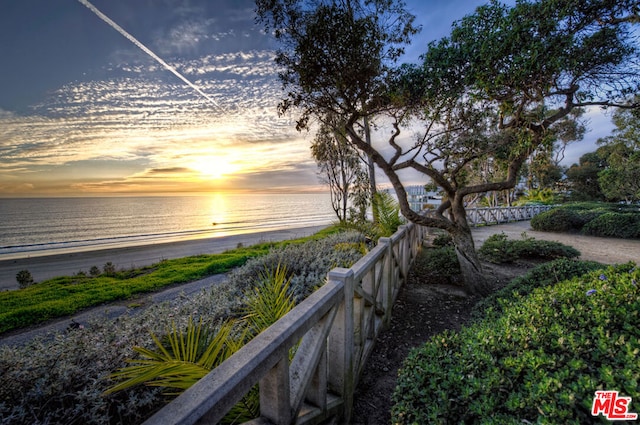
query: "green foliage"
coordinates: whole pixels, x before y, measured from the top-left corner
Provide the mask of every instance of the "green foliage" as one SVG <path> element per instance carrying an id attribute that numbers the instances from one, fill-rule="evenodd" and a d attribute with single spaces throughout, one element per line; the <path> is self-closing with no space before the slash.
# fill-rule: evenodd
<path id="1" fill-rule="evenodd" d="M 455 252 L 455 248 L 451 245 L 428 249 L 423 250 L 420 256 L 416 259 L 416 263 L 419 262 L 424 263 L 427 270 L 425 273 L 421 273 L 421 276 L 425 276 L 426 283 L 431 282 L 431 277 L 438 278 L 442 278 L 446 279 L 448 283 L 453 283 L 454 278 L 460 275 L 460 266 Z M 415 263 L 414 267 L 419 267 L 421 266 Z"/>
<path id="2" fill-rule="evenodd" d="M 542 259 L 569 258 L 576 258 L 580 256 L 580 252 L 574 248 L 554 241 L 536 240 L 523 234 L 521 240 L 509 240 L 505 233 L 491 235 L 484 243 L 479 250 L 480 256 L 486 260 L 495 263 L 507 263 L 515 261 L 519 258 Z"/>
<path id="3" fill-rule="evenodd" d="M 400 214 L 400 208 L 397 202 L 388 192 L 377 192 L 374 197 L 372 207 L 374 210 L 374 215 L 378 220 L 376 224 L 378 231 L 381 236 L 390 236 L 397 231 L 398 227 L 403 224 Z"/>
<path id="4" fill-rule="evenodd" d="M 35 282 L 32 275 L 31 274 L 28 270 L 22 270 L 17 273 L 16 278 L 20 288 L 24 289 L 34 284 L 35 284 Z"/>
<path id="5" fill-rule="evenodd" d="M 433 239 L 432 244 L 435 246 L 440 247 L 449 246 L 453 246 L 453 238 L 447 233 L 440 233 Z"/>
<path id="6" fill-rule="evenodd" d="M 214 335 L 218 324 L 230 317 L 238 317 L 244 308 L 244 292 L 258 281 L 259 272 L 275 268 L 280 258 L 285 257 L 289 262 L 285 263 L 292 285 L 300 293 L 306 293 L 324 279 L 333 264 L 352 264 L 362 256 L 360 243 L 365 241 L 363 236 L 334 227 L 325 229 L 309 237 L 276 244 L 265 244 L 260 248 L 261 252 L 272 250 L 261 258 L 253 258 L 244 265 L 232 271 L 226 281 L 196 293 L 179 297 L 170 302 L 154 304 L 109 321 L 101 316 L 79 327 L 45 338 L 36 338 L 22 346 L 0 346 L 0 417 L 12 424 L 78 423 L 93 424 L 118 423 L 141 423 L 155 411 L 166 404 L 167 398 L 159 387 L 139 385 L 113 393 L 103 394 L 113 382 L 103 378 L 126 365 L 126 359 L 135 357 L 132 347 L 136 346 L 157 352 L 157 346 L 151 335 L 167 335 L 175 327 L 178 336 L 182 329 L 185 341 L 189 318 L 195 323 L 203 322 L 202 333 Z M 257 410 L 255 387 L 237 408 L 232 409 L 230 415 L 236 414 L 236 424 L 249 420 L 245 413 Z M 157 338 L 171 354 L 171 347 L 166 337 Z M 332 253 L 330 248 L 337 245 L 342 248 Z M 137 272 L 138 277 L 144 277 L 144 272 Z M 118 276 L 131 275 L 119 271 Z M 147 275 L 155 268 L 149 268 Z"/>
<path id="7" fill-rule="evenodd" d="M 328 228 L 309 237 L 277 243 L 265 243 L 237 249 L 218 254 L 194 256 L 171 260 L 164 260 L 154 265 L 140 268 L 117 272 L 112 262 L 105 264 L 103 274 L 96 276 L 81 276 L 61 277 L 48 280 L 21 290 L 0 292 L 0 333 L 64 316 L 70 315 L 85 308 L 114 301 L 127 299 L 134 295 L 157 290 L 169 285 L 193 281 L 213 274 L 224 273 L 246 263 L 249 259 L 265 255 L 269 250 L 303 245 L 308 242 L 314 243 L 341 230 L 338 228 Z M 289 270 L 295 271 L 304 266 L 292 267 L 287 266 Z M 329 257 L 339 263 L 334 255 Z"/>
<path id="8" fill-rule="evenodd" d="M 598 216 L 584 225 L 582 229 L 582 233 L 587 235 L 620 238 L 627 239 L 640 238 L 640 213 L 625 213 L 609 212 Z"/>
<path id="9" fill-rule="evenodd" d="M 322 182 L 329 186 L 332 208 L 340 222 L 347 221 L 350 210 L 355 219 L 362 219 L 365 215 L 369 200 L 369 178 L 356 149 L 350 144 L 344 131 L 344 126 L 331 114 L 321 125 L 311 146 L 311 152 L 317 163 Z M 348 206 L 351 199 L 352 207 Z"/>
<path id="10" fill-rule="evenodd" d="M 625 238 L 640 238 L 640 212 L 636 206 L 610 203 L 579 203 L 567 204 L 537 215 L 531 221 L 531 225 L 534 230 L 545 231 L 558 231 L 563 232 L 580 231 L 585 235 Z"/>
<path id="11" fill-rule="evenodd" d="M 295 305 L 289 286 L 291 278 L 287 276 L 286 268 L 278 266 L 273 270 L 262 271 L 258 285 L 245 293 L 242 321 L 227 320 L 214 329 L 209 325 L 203 325 L 202 319 L 196 326 L 190 318 L 185 332 L 177 330 L 175 324 L 162 342 L 155 335 L 151 335 L 155 345 L 155 351 L 142 347 L 134 347 L 134 351 L 141 355 L 141 359 L 127 360 L 130 365 L 110 375 L 111 379 L 123 381 L 107 389 L 105 393 L 109 394 L 142 384 L 176 390 L 178 394 L 190 387 L 236 352 L 248 341 L 266 329 L 293 309 Z M 254 389 L 248 393 L 227 417 L 227 423 L 240 418 L 249 419 L 257 417 L 259 413 L 259 392 Z"/>
<path id="12" fill-rule="evenodd" d="M 227 321 L 214 328 L 209 324 L 203 324 L 202 320 L 196 324 L 190 317 L 185 332 L 177 329 L 175 323 L 172 323 L 171 329 L 162 340 L 152 333 L 151 336 L 155 344 L 155 351 L 143 347 L 137 346 L 132 349 L 142 357 L 126 361 L 130 365 L 110 375 L 109 378 L 120 382 L 107 390 L 104 394 L 109 394 L 142 384 L 182 391 L 188 388 L 233 354 L 242 346 L 243 338 L 236 333 L 234 321 Z"/>
<path id="13" fill-rule="evenodd" d="M 541 231 L 564 232 L 579 230 L 583 223 L 578 213 L 566 208 L 555 208 L 541 213 L 535 216 L 531 220 L 531 225 L 534 230 Z"/>
<path id="14" fill-rule="evenodd" d="M 489 316 L 494 317 L 501 315 L 504 307 L 508 306 L 537 289 L 552 286 L 562 281 L 571 279 L 577 276 L 581 276 L 591 271 L 600 269 L 606 266 L 596 262 L 586 261 L 580 261 L 564 258 L 559 258 L 539 265 L 528 271 L 525 275 L 515 278 L 507 285 L 498 291 L 493 293 L 479 301 L 474 307 L 472 314 L 476 319 Z"/>
<path id="15" fill-rule="evenodd" d="M 111 262 L 107 262 L 103 267 L 103 271 L 105 275 L 112 276 L 116 274 L 116 270 L 115 265 Z"/>
<path id="16" fill-rule="evenodd" d="M 294 308 L 295 304 L 290 288 L 291 278 L 287 276 L 286 268 L 278 264 L 275 269 L 264 271 L 260 275 L 258 284 L 250 290 L 245 292 L 245 300 L 246 306 L 244 310 L 243 324 L 250 338 L 255 336 L 270 326 Z"/>
<path id="17" fill-rule="evenodd" d="M 533 290 L 530 294 L 504 305 L 502 315 L 477 322 L 461 329 L 458 333 L 448 332 L 435 336 L 424 346 L 413 350 L 403 364 L 393 396 L 392 424 L 440 423 L 552 423 L 575 424 L 592 423 L 591 406 L 595 391 L 614 389 L 635 400 L 640 398 L 640 363 L 636 360 L 640 350 L 640 306 L 639 269 L 626 266 L 608 268 L 550 286 Z"/>
<path id="18" fill-rule="evenodd" d="M 549 188 L 545 188 L 537 189 L 533 188 L 528 190 L 526 195 L 521 197 L 517 200 L 516 205 L 538 204 L 547 205 L 552 205 L 558 202 L 558 196 L 553 190 Z"/>
<path id="19" fill-rule="evenodd" d="M 264 270 L 274 270 L 279 267 L 286 268 L 287 272 L 291 277 L 290 289 L 297 303 L 310 294 L 314 288 L 322 284 L 331 269 L 337 267 L 350 267 L 363 256 L 363 252 L 366 252 L 366 237 L 361 233 L 351 230 L 331 235 L 322 239 L 309 241 L 303 244 L 281 245 L 270 250 L 268 254 L 248 260 L 243 267 L 233 270 L 229 275 L 229 281 L 242 291 L 255 286 L 259 284 L 261 275 Z"/>

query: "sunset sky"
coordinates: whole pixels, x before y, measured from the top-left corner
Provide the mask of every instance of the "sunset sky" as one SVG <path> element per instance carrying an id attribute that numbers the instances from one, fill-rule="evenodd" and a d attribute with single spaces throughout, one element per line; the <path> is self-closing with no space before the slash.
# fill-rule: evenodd
<path id="1" fill-rule="evenodd" d="M 314 135 L 295 132 L 294 116 L 278 117 L 276 107 L 282 93 L 273 62 L 275 43 L 254 21 L 254 0 L 91 0 L 10 0 L 0 3 L 0 57 L 3 65 L 0 75 L 0 196 L 35 196 L 109 194 L 210 192 L 222 190 L 276 190 L 299 191 L 321 188 L 309 147 Z M 423 28 L 407 51 L 404 61 L 416 61 L 429 41 L 448 35 L 452 22 L 471 12 L 484 0 L 415 0 L 407 2 Z M 588 141 L 610 134 L 608 117 L 593 113 Z M 592 150 L 593 145 L 585 144 L 568 152 L 567 163 L 575 162 L 582 152 Z"/>

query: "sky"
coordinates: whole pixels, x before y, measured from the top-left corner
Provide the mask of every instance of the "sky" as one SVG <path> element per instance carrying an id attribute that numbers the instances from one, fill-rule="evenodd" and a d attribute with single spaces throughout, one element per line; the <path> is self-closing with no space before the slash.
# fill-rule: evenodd
<path id="1" fill-rule="evenodd" d="M 0 4 L 0 180 L 0 197 L 111 195 L 166 193 L 182 194 L 227 191 L 306 191 L 322 189 L 310 150 L 313 134 L 295 131 L 295 114 L 278 117 L 277 105 L 283 94 L 273 60 L 276 43 L 255 21 L 253 0 L 3 0 Z M 409 0 L 408 5 L 422 27 L 402 60 L 415 63 L 429 41 L 448 36 L 453 22 L 474 11 L 485 0 Z M 583 142 L 567 150 L 564 164 L 576 163 L 581 154 L 595 149 L 592 142 L 611 133 L 610 118 L 595 112 L 590 114 L 590 131 Z"/>

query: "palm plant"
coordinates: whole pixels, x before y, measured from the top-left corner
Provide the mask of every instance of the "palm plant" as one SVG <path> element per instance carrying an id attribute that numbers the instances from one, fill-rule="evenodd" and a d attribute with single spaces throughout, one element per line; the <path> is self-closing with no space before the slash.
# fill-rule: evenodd
<path id="1" fill-rule="evenodd" d="M 237 351 L 244 343 L 244 332 L 238 330 L 234 321 L 224 321 L 216 330 L 204 325 L 201 319 L 197 324 L 190 318 L 185 332 L 177 329 L 174 322 L 170 331 L 162 342 L 156 335 L 151 334 L 156 350 L 149 349 L 137 346 L 133 348 L 143 358 L 128 360 L 130 365 L 110 375 L 110 378 L 123 381 L 107 389 L 106 394 L 117 392 L 141 384 L 169 388 L 181 392 L 188 388 Z"/>
<path id="2" fill-rule="evenodd" d="M 293 309 L 295 303 L 290 290 L 291 277 L 287 277 L 286 267 L 282 266 L 278 264 L 275 269 L 269 270 L 265 270 L 261 275 L 257 285 L 252 289 L 245 293 L 246 300 L 245 315 L 243 318 L 245 328 L 250 338 L 255 336 L 270 326 Z"/>
<path id="3" fill-rule="evenodd" d="M 373 199 L 372 206 L 374 213 L 374 217 L 378 218 L 376 225 L 381 236 L 391 236 L 403 222 L 400 213 L 400 207 L 396 200 L 387 192 L 376 192 Z"/>
<path id="4" fill-rule="evenodd" d="M 204 324 L 201 319 L 196 325 L 190 316 L 186 331 L 178 330 L 174 322 L 168 335 L 162 340 L 152 333 L 155 350 L 135 346 L 133 350 L 142 356 L 138 359 L 127 360 L 131 364 L 110 375 L 111 379 L 122 381 L 106 390 L 105 394 L 117 392 L 140 384 L 163 387 L 169 389 L 168 395 L 177 395 L 188 388 L 236 352 L 247 342 L 293 309 L 295 305 L 290 289 L 291 278 L 287 276 L 286 268 L 279 265 L 273 270 L 267 270 L 262 273 L 256 287 L 246 292 L 246 306 L 243 310 L 244 315 L 241 321 L 228 320 L 213 328 Z M 222 422 L 226 424 L 241 423 L 256 417 L 259 413 L 259 392 L 256 386 L 230 411 Z"/>

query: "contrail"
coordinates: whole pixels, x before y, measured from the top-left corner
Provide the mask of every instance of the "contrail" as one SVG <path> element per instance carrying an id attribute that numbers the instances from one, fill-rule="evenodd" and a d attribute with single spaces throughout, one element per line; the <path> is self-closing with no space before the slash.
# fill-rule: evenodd
<path id="1" fill-rule="evenodd" d="M 138 47 L 147 54 L 180 79 L 186 84 L 222 111 L 225 112 L 223 108 L 212 98 L 205 93 L 198 87 L 181 74 L 173 67 L 167 63 L 125 30 L 103 13 L 94 6 L 87 0 L 77 0 L 85 6 L 105 22 Z"/>

